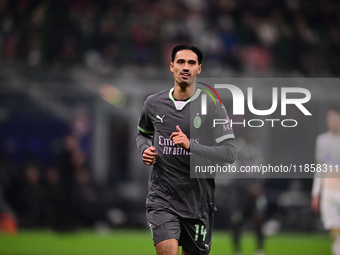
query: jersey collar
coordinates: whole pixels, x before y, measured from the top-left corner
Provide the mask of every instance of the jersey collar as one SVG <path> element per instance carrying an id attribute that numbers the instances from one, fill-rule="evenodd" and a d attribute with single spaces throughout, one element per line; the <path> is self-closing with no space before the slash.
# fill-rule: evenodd
<path id="1" fill-rule="evenodd" d="M 174 87 L 170 89 L 169 93 L 169 97 L 173 102 L 175 106 L 176 109 L 178 110 L 182 110 L 186 104 L 197 99 L 201 92 L 202 91 L 198 88 L 196 88 L 196 90 L 194 94 L 187 100 L 185 102 L 180 108 L 178 108 L 174 98 L 173 98 L 172 94 L 174 90 Z"/>

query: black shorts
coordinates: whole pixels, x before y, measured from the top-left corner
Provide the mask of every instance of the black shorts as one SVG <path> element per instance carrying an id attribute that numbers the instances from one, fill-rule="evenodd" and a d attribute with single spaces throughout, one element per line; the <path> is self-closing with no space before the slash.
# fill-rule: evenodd
<path id="1" fill-rule="evenodd" d="M 161 241 L 169 239 L 177 239 L 183 250 L 193 255 L 205 255 L 210 253 L 213 222 L 213 212 L 199 219 L 192 219 L 182 218 L 164 209 L 152 209 L 148 208 L 146 213 L 148 224 L 151 230 L 154 243 L 154 245 Z"/>

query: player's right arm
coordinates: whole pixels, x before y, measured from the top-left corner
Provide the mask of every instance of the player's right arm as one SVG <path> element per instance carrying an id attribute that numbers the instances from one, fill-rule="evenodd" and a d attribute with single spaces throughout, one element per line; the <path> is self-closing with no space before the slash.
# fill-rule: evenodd
<path id="1" fill-rule="evenodd" d="M 158 153 L 155 152 L 155 147 L 152 146 L 152 141 L 154 130 L 153 124 L 149 116 L 150 106 L 150 96 L 144 103 L 144 104 L 139 121 L 138 126 L 138 131 L 136 137 L 136 144 L 142 156 L 143 163 L 147 165 L 151 165 L 155 164 L 156 160 L 156 157 Z"/>
<path id="2" fill-rule="evenodd" d="M 155 152 L 155 147 L 151 146 L 149 148 L 145 149 L 142 156 L 143 162 L 144 164 L 148 165 L 152 165 L 156 163 L 156 156 L 159 154 Z"/>

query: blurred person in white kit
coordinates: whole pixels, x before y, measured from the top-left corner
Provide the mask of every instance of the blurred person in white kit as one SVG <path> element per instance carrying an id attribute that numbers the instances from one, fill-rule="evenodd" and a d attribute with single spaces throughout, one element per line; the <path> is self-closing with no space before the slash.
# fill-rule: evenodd
<path id="1" fill-rule="evenodd" d="M 340 255 L 340 177 L 340 172 L 336 173 L 340 167 L 340 105 L 333 105 L 328 109 L 326 120 L 328 131 L 319 135 L 316 140 L 316 164 L 322 164 L 320 169 L 325 171 L 316 172 L 314 178 L 312 192 L 312 208 L 315 213 L 320 213 L 324 228 L 329 231 L 333 239 L 332 249 L 333 255 Z"/>

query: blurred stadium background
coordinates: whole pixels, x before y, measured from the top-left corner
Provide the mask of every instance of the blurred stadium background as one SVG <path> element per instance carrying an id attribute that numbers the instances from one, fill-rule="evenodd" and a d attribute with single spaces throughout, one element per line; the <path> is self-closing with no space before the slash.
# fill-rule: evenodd
<path id="1" fill-rule="evenodd" d="M 182 1 L 148 0 L 6 0 L 0 0 L 0 226 L 0 254 L 47 254 L 41 244 L 49 238 L 57 238 L 57 245 L 46 246 L 51 254 L 57 254 L 60 247 L 89 247 L 89 243 L 108 242 L 94 250 L 98 254 L 148 254 L 154 252 L 145 219 L 145 198 L 150 168 L 143 165 L 134 141 L 139 114 L 145 98 L 150 94 L 173 86 L 172 76 L 168 69 L 172 47 L 180 42 L 198 45 L 205 54 L 201 78 L 253 78 L 255 83 L 248 83 L 256 89 L 256 81 L 262 78 L 311 78 L 298 85 L 312 90 L 312 100 L 306 105 L 314 116 L 305 119 L 296 109 L 288 109 L 288 116 L 300 120 L 297 128 L 288 131 L 279 126 L 256 129 L 253 134 L 263 157 L 263 162 L 275 165 L 288 164 L 314 163 L 314 145 L 316 136 L 326 130 L 325 115 L 329 103 L 338 101 L 340 93 L 337 77 L 340 73 L 340 5 L 338 1 L 300 0 L 189 0 Z M 314 215 L 310 208 L 311 179 L 267 179 L 264 188 L 268 203 L 266 215 L 265 233 L 272 236 L 265 242 L 270 254 L 329 254 L 329 241 L 323 229 L 318 215 Z M 216 242 L 220 245 L 213 254 L 231 253 L 227 234 L 230 223 L 223 181 L 218 180 L 219 187 L 216 196 L 219 211 L 215 215 Z M 254 91 L 254 101 L 263 106 L 271 103 L 270 89 L 259 85 L 260 91 Z M 245 131 L 239 127 L 234 130 L 237 137 L 241 137 Z M 122 246 L 120 250 L 110 250 L 111 242 L 115 247 Z M 245 243 L 252 245 L 251 237 L 246 236 Z M 298 247 L 287 252 L 283 247 Z M 132 238 L 128 244 L 121 237 Z M 26 252 L 17 249 L 20 243 Z M 86 254 L 86 249 L 80 249 L 79 253 Z M 232 111 L 231 101 L 227 108 Z M 66 239 L 72 243 L 65 246 Z M 53 237 L 53 233 L 64 233 Z M 10 233 L 18 235 L 6 237 Z"/>

